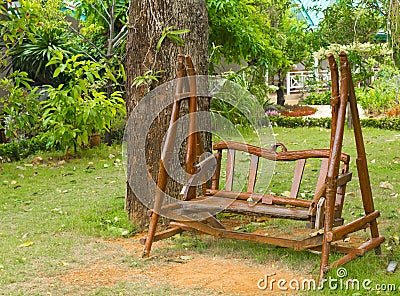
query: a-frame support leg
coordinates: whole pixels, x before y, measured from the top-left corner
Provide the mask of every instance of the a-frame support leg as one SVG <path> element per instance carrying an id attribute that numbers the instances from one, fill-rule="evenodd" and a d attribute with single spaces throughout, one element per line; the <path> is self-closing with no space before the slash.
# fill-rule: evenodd
<path id="1" fill-rule="evenodd" d="M 342 148 L 347 101 L 349 101 L 351 113 L 353 120 L 353 126 L 357 152 L 357 157 L 356 162 L 363 205 L 366 216 L 373 214 L 375 211 L 368 170 L 365 150 L 354 88 L 350 68 L 346 54 L 340 53 L 341 78 L 339 110 L 332 109 L 332 123 L 331 152 L 326 183 L 327 185 L 326 195 L 327 201 L 325 207 L 324 234 L 319 279 L 321 282 L 329 268 L 329 255 L 332 241 L 329 239 L 327 234 L 332 234 L 334 215 L 335 198 L 337 189 L 336 178 L 339 168 L 339 157 Z M 374 248 L 376 253 L 380 253 L 380 244 L 385 240 L 379 234 L 376 218 L 380 214 L 378 213 L 369 223 L 372 238 L 358 249 L 366 251 Z M 332 75 L 332 95 L 334 101 L 337 88 L 336 78 L 338 73 L 336 64 L 331 54 L 329 59 Z M 351 260 L 357 256 L 356 253 L 350 253 L 333 263 L 335 266 L 339 266 Z"/>
<path id="2" fill-rule="evenodd" d="M 176 124 L 173 124 L 179 119 L 180 99 L 180 95 L 183 90 L 183 77 L 186 77 L 184 62 L 184 56 L 179 54 L 178 59 L 177 79 L 176 92 L 176 97 L 173 105 L 171 118 L 164 146 L 161 153 L 161 158 L 159 166 L 159 170 L 157 180 L 157 190 L 153 209 L 151 215 L 150 223 L 142 257 L 146 257 L 149 256 L 154 236 L 156 232 L 159 216 L 163 200 L 163 195 L 167 186 L 168 176 L 166 165 L 171 155 L 176 139 Z"/>
<path id="3" fill-rule="evenodd" d="M 330 232 L 333 227 L 335 203 L 337 188 L 336 178 L 339 172 L 340 159 L 342 147 L 346 114 L 346 110 L 348 95 L 349 80 L 347 76 L 347 72 L 345 69 L 349 65 L 341 58 L 341 77 L 340 98 L 339 107 L 337 111 L 337 116 L 335 124 L 335 132 L 331 146 L 331 150 L 326 181 L 327 186 L 326 193 L 325 213 L 324 224 L 324 238 L 322 248 L 321 262 L 320 269 L 319 280 L 321 281 L 326 273 L 329 269 L 329 258 L 331 241 L 329 243 L 326 233 Z M 330 59 L 331 66 L 335 66 Z M 332 71 L 335 71 L 335 67 L 333 67 Z"/>
<path id="4" fill-rule="evenodd" d="M 375 211 L 368 169 L 365 150 L 360 121 L 357 106 L 355 94 L 350 68 L 347 69 L 348 72 L 350 88 L 349 91 L 349 99 L 353 121 L 353 126 L 356 145 L 357 153 L 357 157 L 356 162 L 359 179 L 360 188 L 362 196 L 362 200 L 365 213 L 367 215 Z M 378 227 L 376 219 L 370 222 L 370 230 L 372 238 L 378 238 L 379 234 Z M 375 249 L 377 254 L 381 254 L 380 244 Z"/>

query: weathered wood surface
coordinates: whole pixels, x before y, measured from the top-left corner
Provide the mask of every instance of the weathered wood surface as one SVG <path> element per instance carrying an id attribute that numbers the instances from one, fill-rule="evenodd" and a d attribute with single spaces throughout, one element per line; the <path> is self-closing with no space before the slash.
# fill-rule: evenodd
<path id="1" fill-rule="evenodd" d="M 186 220 L 172 223 L 172 230 L 154 234 L 151 225 L 146 243 L 151 245 L 151 234 L 156 241 L 179 231 L 193 229 L 213 236 L 266 243 L 301 250 L 307 249 L 321 251 L 321 261 L 318 279 L 322 279 L 331 266 L 339 266 L 372 249 L 378 249 L 384 238 L 379 236 L 376 220 L 380 213 L 374 209 L 363 141 L 357 112 L 354 92 L 349 65 L 345 54 L 340 54 L 341 67 L 340 89 L 338 79 L 338 68 L 333 56 L 328 56 L 332 73 L 332 129 L 329 149 L 320 149 L 289 151 L 282 143 L 278 143 L 269 150 L 244 143 L 231 141 L 214 143 L 214 147 L 217 151 L 215 155 L 196 165 L 197 157 L 187 157 L 189 180 L 183 191 L 185 196 L 188 195 L 188 188 L 193 188 L 197 177 L 192 174 L 214 169 L 210 188 L 203 190 L 205 194 L 186 201 L 164 206 L 163 210 L 172 209 L 184 217 L 194 213 L 201 214 L 203 221 Z M 230 212 L 307 221 L 323 231 L 304 240 L 300 240 L 233 231 L 225 228 L 220 221 L 209 213 Z M 346 187 L 347 183 L 352 179 L 352 174 L 349 170 L 350 156 L 342 152 L 344 130 L 348 100 L 353 117 L 354 131 L 358 156 L 356 160 L 365 215 L 356 220 L 343 225 L 342 212 Z M 266 194 L 254 193 L 260 158 L 264 158 L 273 161 L 295 161 L 296 165 L 289 197 Z M 307 159 L 320 158 L 322 161 L 313 200 L 297 198 Z M 235 161 L 237 151 L 251 154 L 250 158 L 246 192 L 233 192 Z M 357 248 L 347 247 L 332 243 L 341 240 L 351 233 L 365 228 L 370 228 L 372 238 Z M 223 150 L 227 150 L 226 171 L 226 184 L 224 190 L 219 190 L 220 174 Z M 346 255 L 330 265 L 328 257 L 332 250 Z M 189 146 L 188 153 L 198 156 L 199 151 L 195 143 Z M 159 189 L 163 188 L 164 182 L 161 178 Z"/>
<path id="2" fill-rule="evenodd" d="M 314 158 L 329 158 L 330 154 L 330 149 L 321 149 L 303 150 L 289 151 L 275 152 L 271 149 L 267 149 L 255 146 L 249 144 L 232 141 L 226 141 L 224 142 L 219 142 L 214 144 L 213 147 L 215 150 L 226 149 L 232 149 L 249 153 L 264 158 L 274 161 L 294 161 L 299 159 Z M 350 161 L 350 156 L 342 152 L 340 158 L 342 162 L 347 163 Z"/>

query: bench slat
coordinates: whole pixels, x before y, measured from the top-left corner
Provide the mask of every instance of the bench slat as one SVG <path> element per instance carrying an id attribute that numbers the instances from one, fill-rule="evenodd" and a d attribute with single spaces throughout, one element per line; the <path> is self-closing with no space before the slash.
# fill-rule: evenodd
<path id="1" fill-rule="evenodd" d="M 254 191 L 257 174 L 258 167 L 259 161 L 259 157 L 255 155 L 251 155 L 250 167 L 249 174 L 248 182 L 247 191 L 248 192 L 252 193 Z"/>
<path id="2" fill-rule="evenodd" d="M 232 149 L 228 149 L 227 153 L 226 172 L 226 181 L 225 190 L 230 191 L 232 191 L 233 186 L 234 170 L 235 154 L 236 150 Z"/>
<path id="3" fill-rule="evenodd" d="M 320 189 L 324 186 L 326 178 L 328 168 L 329 160 L 330 159 L 322 159 L 322 161 L 319 175 L 318 179 L 314 196 L 317 194 Z"/>
<path id="4" fill-rule="evenodd" d="M 293 179 L 292 186 L 290 193 L 290 197 L 293 198 L 297 198 L 300 187 L 301 182 L 304 169 L 306 161 L 306 159 L 300 159 L 296 161 L 296 166 Z"/>

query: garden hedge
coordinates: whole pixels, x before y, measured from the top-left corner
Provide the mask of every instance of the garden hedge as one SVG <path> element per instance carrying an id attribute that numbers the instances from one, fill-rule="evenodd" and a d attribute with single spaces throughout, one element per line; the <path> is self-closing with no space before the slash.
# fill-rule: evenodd
<path id="1" fill-rule="evenodd" d="M 270 116 L 269 120 L 273 127 L 274 126 L 293 128 L 298 127 L 317 127 L 330 128 L 331 122 L 331 118 L 294 117 L 274 116 Z M 361 127 L 371 127 L 383 129 L 394 130 L 400 130 L 400 117 L 388 117 L 386 118 L 369 118 L 361 119 Z"/>
<path id="2" fill-rule="evenodd" d="M 36 153 L 40 151 L 45 151 L 49 150 L 47 146 L 48 140 L 46 137 L 37 137 L 29 139 L 24 139 L 17 141 L 10 142 L 8 143 L 0 144 L 0 162 L 7 162 L 13 160 L 17 160 L 25 158 Z"/>

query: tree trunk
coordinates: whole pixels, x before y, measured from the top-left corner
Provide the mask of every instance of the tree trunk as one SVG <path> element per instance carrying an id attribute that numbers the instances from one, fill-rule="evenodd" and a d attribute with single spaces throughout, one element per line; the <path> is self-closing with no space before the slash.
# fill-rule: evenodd
<path id="1" fill-rule="evenodd" d="M 285 99 L 283 87 L 283 82 L 281 82 L 281 79 L 278 83 L 277 96 L 277 104 L 281 106 L 284 106 L 285 102 Z"/>
<path id="2" fill-rule="evenodd" d="M 127 42 L 127 59 L 126 63 L 127 81 L 126 87 L 127 93 L 126 105 L 128 118 L 134 108 L 147 91 L 175 78 L 178 53 L 188 54 L 192 57 L 197 73 L 203 75 L 208 75 L 208 16 L 205 0 L 188 0 L 184 1 L 168 0 L 139 0 L 131 2 L 129 16 L 129 30 Z M 170 115 L 170 110 L 166 110 L 157 117 L 148 134 L 145 148 L 147 165 L 148 170 L 155 181 L 157 177 L 161 143 L 168 127 Z M 146 209 L 134 194 L 128 183 L 125 201 L 125 207 L 131 221 L 142 229 L 147 222 Z M 167 38 L 163 40 L 160 50 L 156 52 L 156 46 L 162 35 L 162 30 L 173 25 L 172 30 L 190 29 L 190 32 L 179 36 L 185 41 L 184 46 L 179 46 Z M 161 78 L 157 81 L 153 81 L 148 85 L 142 85 L 138 87 L 132 87 L 135 77 L 143 75 L 149 69 L 155 71 L 166 71 L 159 74 Z M 176 184 L 168 185 L 168 194 L 176 193 L 180 190 Z M 199 107 L 200 110 L 209 110 L 209 101 L 202 100 Z M 204 147 L 208 148 L 212 145 L 209 137 L 204 140 Z"/>

